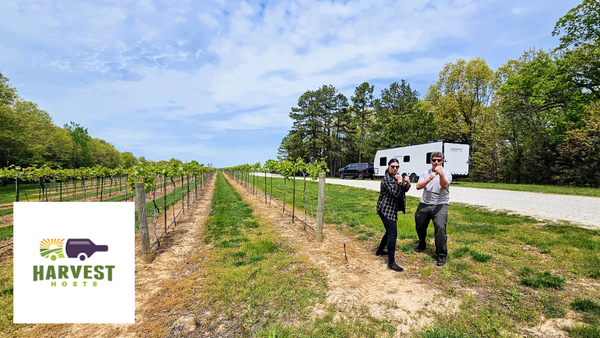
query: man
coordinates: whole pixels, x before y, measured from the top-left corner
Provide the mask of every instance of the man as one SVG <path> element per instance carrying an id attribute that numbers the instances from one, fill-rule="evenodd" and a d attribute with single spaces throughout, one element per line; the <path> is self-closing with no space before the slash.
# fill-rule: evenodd
<path id="1" fill-rule="evenodd" d="M 419 239 L 419 245 L 414 249 L 417 253 L 424 251 L 426 247 L 426 235 L 430 220 L 433 220 L 435 235 L 435 240 L 437 259 L 437 265 L 442 266 L 446 263 L 447 249 L 447 237 L 446 228 L 448 215 L 449 193 L 449 186 L 452 180 L 452 174 L 443 168 L 443 154 L 440 152 L 432 152 L 431 157 L 432 168 L 422 172 L 419 177 L 416 187 L 417 190 L 424 189 L 422 197 L 418 207 L 415 213 L 415 219 L 416 229 Z"/>

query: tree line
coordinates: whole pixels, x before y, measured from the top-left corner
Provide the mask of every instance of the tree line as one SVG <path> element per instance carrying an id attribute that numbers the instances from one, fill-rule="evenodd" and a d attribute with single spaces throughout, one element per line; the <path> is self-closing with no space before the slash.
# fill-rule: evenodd
<path id="1" fill-rule="evenodd" d="M 50 115 L 33 102 L 25 100 L 17 94 L 16 89 L 10 85 L 9 81 L 0 71 L 0 169 L 12 166 L 26 167 L 46 165 L 52 168 L 65 168 L 69 169 L 99 165 L 109 168 L 116 168 L 120 166 L 128 169 L 144 158 L 137 159 L 131 152 L 120 152 L 111 144 L 104 140 L 90 136 L 87 129 L 77 123 L 71 122 L 61 127 L 55 125 Z"/>
<path id="2" fill-rule="evenodd" d="M 352 162 L 372 162 L 377 150 L 420 143 L 440 139 L 469 142 L 472 147 L 470 170 L 472 179 L 479 181 L 536 184 L 564 184 L 600 187 L 600 40 L 600 2 L 596 0 L 585 0 L 558 20 L 552 34 L 560 37 L 560 44 L 552 50 L 527 50 L 518 58 L 509 60 L 496 70 L 491 69 L 484 58 L 478 57 L 468 60 L 459 59 L 444 66 L 435 82 L 431 84 L 423 97 L 403 79 L 382 90 L 379 97 L 374 97 L 374 86 L 365 82 L 356 87 L 350 100 L 331 85 L 324 85 L 320 88 L 303 93 L 289 114 L 293 121 L 293 127 L 282 140 L 278 153 L 278 158 L 292 160 L 299 157 L 307 162 L 322 158 L 326 160 L 332 176 L 341 167 Z"/>

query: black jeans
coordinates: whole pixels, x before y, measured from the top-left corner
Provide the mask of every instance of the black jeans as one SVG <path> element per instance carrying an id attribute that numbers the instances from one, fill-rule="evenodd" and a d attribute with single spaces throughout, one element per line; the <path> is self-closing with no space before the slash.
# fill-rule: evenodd
<path id="1" fill-rule="evenodd" d="M 436 255 L 444 257 L 447 257 L 447 235 L 446 230 L 448 215 L 448 204 L 431 205 L 420 203 L 415 213 L 415 219 L 416 229 L 419 239 L 419 247 L 425 250 L 426 244 L 426 237 L 427 231 L 430 221 L 433 221 L 435 234 Z"/>
<path id="2" fill-rule="evenodd" d="M 388 256 L 388 264 L 391 264 L 395 262 L 395 250 L 397 235 L 397 221 L 391 220 L 387 218 L 380 213 L 379 215 L 381 219 L 386 230 L 385 234 L 382 238 L 378 251 L 382 252 L 387 244 Z"/>

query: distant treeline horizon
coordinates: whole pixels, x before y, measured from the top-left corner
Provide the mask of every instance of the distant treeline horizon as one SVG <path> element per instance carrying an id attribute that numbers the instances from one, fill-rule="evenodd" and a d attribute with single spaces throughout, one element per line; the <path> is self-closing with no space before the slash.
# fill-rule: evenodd
<path id="1" fill-rule="evenodd" d="M 0 169 L 11 166 L 28 167 L 46 165 L 54 169 L 58 168 L 69 169 L 101 165 L 110 169 L 120 167 L 129 168 L 141 161 L 146 161 L 143 157 L 138 158 L 130 152 L 120 152 L 110 143 L 102 139 L 92 137 L 86 128 L 72 121 L 62 127 L 55 125 L 50 115 L 35 103 L 24 99 L 18 95 L 16 89 L 9 84 L 9 80 L 0 71 Z"/>
<path id="2" fill-rule="evenodd" d="M 279 159 L 293 160 L 299 157 L 307 161 L 324 158 L 330 170 L 329 175 L 336 176 L 339 168 L 354 162 L 373 162 L 376 150 L 443 139 L 471 143 L 470 178 L 475 181 L 532 184 L 555 184 L 600 187 L 600 1 L 586 0 L 558 20 L 552 34 L 560 37 L 560 45 L 551 50 L 527 50 L 518 58 L 509 60 L 496 70 L 491 69 L 483 57 L 447 63 L 440 72 L 438 80 L 431 84 L 423 98 L 403 79 L 382 90 L 379 97 L 374 97 L 374 86 L 365 81 L 356 88 L 350 100 L 331 85 L 307 91 L 300 96 L 296 107 L 291 107 L 292 128 L 282 140 L 278 152 Z"/>

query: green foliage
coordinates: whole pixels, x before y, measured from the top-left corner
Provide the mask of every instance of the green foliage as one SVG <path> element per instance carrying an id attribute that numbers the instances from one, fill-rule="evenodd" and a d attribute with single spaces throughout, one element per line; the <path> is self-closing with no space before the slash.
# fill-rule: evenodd
<path id="1" fill-rule="evenodd" d="M 548 271 L 542 273 L 538 273 L 532 276 L 530 272 L 524 271 L 525 276 L 521 280 L 521 284 L 534 288 L 551 288 L 559 290 L 562 290 L 565 284 L 565 280 L 563 277 L 553 274 Z"/>
<path id="2" fill-rule="evenodd" d="M 591 325 L 578 325 L 571 327 L 566 327 L 565 330 L 570 333 L 570 337 L 577 338 L 595 338 L 600 337 L 600 327 Z"/>
<path id="3" fill-rule="evenodd" d="M 351 98 L 353 103 L 354 123 L 357 127 L 358 135 L 358 162 L 362 162 L 362 157 L 365 147 L 364 143 L 365 135 L 372 124 L 373 116 L 372 110 L 374 97 L 373 95 L 374 87 L 367 82 L 364 82 L 355 88 L 354 94 Z"/>
<path id="4" fill-rule="evenodd" d="M 573 8 L 565 15 L 559 19 L 552 33 L 553 36 L 558 35 L 562 35 L 560 38 L 561 43 L 558 48 L 563 49 L 571 46 L 576 47 L 586 44 L 592 43 L 600 40 L 600 3 L 596 0 L 585 0 L 581 3 Z"/>
<path id="5" fill-rule="evenodd" d="M 375 100 L 375 118 L 369 138 L 369 142 L 371 143 L 374 150 L 423 143 L 435 138 L 437 130 L 437 126 L 434 122 L 434 116 L 419 98 L 419 93 L 411 88 L 410 84 L 403 79 L 400 84 L 397 82 L 392 83 L 389 88 L 384 88 L 381 92 L 381 98 Z"/>
<path id="6" fill-rule="evenodd" d="M 582 312 L 587 312 L 595 314 L 599 316 L 600 316 L 600 304 L 597 302 L 593 300 L 584 298 L 576 298 L 570 305 L 572 309 Z"/>
<path id="7" fill-rule="evenodd" d="M 470 252 L 473 259 L 478 262 L 482 262 L 484 263 L 489 261 L 492 257 L 492 255 L 484 253 L 479 252 L 474 250 L 471 250 Z"/>

